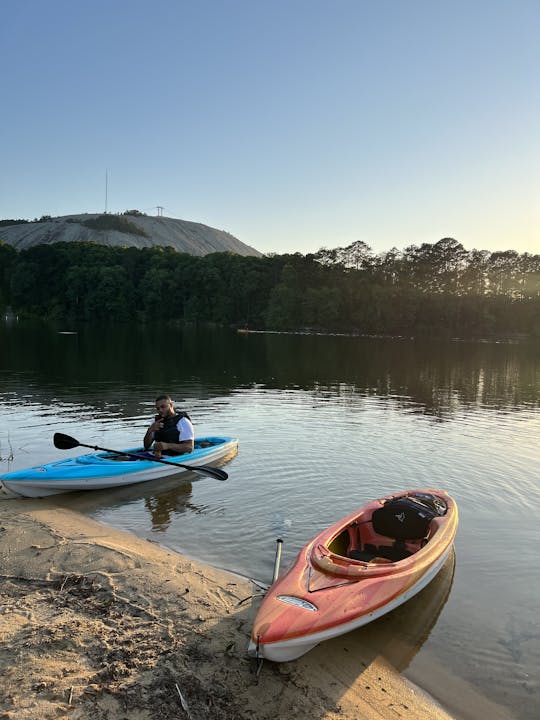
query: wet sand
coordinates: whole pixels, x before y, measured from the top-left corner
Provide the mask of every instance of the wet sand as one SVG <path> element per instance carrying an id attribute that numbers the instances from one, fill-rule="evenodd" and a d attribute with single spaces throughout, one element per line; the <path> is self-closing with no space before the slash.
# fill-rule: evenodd
<path id="1" fill-rule="evenodd" d="M 0 502 L 0 719 L 76 718 L 92 720 L 209 719 L 364 719 L 448 720 L 450 716 L 420 689 L 404 679 L 393 665 L 378 652 L 375 640 L 355 644 L 353 634 L 324 644 L 293 663 L 264 663 L 261 668 L 245 652 L 258 601 L 246 600 L 252 593 L 252 584 L 244 578 L 195 562 L 151 542 L 111 528 L 46 500 L 5 500 Z M 485 717 L 486 708 L 472 708 L 475 717 Z"/>

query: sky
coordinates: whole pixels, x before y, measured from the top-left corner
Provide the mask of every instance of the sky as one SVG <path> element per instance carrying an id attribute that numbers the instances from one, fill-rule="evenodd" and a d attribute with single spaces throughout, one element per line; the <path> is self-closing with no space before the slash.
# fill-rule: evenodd
<path id="1" fill-rule="evenodd" d="M 322 247 L 343 247 L 361 239 L 377 253 L 452 236 L 467 248 L 540 253 L 540 0 L 91 0 L 0 0 L 0 219 L 135 209 L 190 220 L 225 230 L 264 253 L 315 252 Z"/>

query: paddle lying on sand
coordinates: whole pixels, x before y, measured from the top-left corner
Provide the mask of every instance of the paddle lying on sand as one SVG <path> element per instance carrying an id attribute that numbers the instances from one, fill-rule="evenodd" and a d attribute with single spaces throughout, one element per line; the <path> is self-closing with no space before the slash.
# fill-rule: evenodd
<path id="1" fill-rule="evenodd" d="M 227 480 L 228 474 L 221 469 L 208 466 L 199 466 L 183 464 L 160 459 L 149 455 L 143 455 L 136 453 L 114 450 L 82 443 L 71 437 L 61 433 L 55 433 L 53 439 L 54 445 L 59 449 L 65 450 L 77 447 L 84 447 L 99 451 L 97 450 L 119 455 L 126 455 L 143 460 L 151 461 L 169 465 L 179 468 L 183 468 L 201 475 L 209 476 L 219 480 Z"/>

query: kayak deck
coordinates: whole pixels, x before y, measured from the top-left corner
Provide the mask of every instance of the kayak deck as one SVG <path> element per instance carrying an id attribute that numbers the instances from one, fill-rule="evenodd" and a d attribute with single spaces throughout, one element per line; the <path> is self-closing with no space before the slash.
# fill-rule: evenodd
<path id="1" fill-rule="evenodd" d="M 209 465 L 226 461 L 237 452 L 238 442 L 236 438 L 228 437 L 209 436 L 196 438 L 193 452 L 174 456 L 163 456 L 167 464 L 157 462 L 149 458 L 147 452 L 141 447 L 131 448 L 114 453 L 108 452 L 97 452 L 64 459 L 33 467 L 0 475 L 0 485 L 10 493 L 30 497 L 39 497 L 68 491 L 105 488 L 137 483 L 191 471 L 181 465 Z M 133 457 L 132 453 L 141 454 L 141 458 Z"/>
<path id="2" fill-rule="evenodd" d="M 146 451 L 143 447 L 136 447 L 123 450 L 118 453 L 114 453 L 107 451 L 87 454 L 59 461 L 58 464 L 67 464 L 71 463 L 87 465 L 91 465 L 109 463 L 131 463 L 135 469 L 140 465 L 141 462 L 154 463 L 148 456 L 154 454 L 150 451 Z M 214 448 L 220 446 L 230 438 L 216 437 L 195 438 L 194 445 L 194 449 L 191 453 L 187 453 L 180 455 L 170 455 L 164 454 L 162 458 L 168 462 L 176 462 L 184 464 L 185 460 L 190 460 L 206 457 L 209 453 L 210 448 Z M 135 454 L 140 457 L 134 457 Z"/>

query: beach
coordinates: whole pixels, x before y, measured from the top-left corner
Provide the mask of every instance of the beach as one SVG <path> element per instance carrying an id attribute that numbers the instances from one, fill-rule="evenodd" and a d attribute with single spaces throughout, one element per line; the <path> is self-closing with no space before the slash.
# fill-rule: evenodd
<path id="1" fill-rule="evenodd" d="M 353 654 L 343 651 L 346 641 L 326 643 L 293 663 L 259 665 L 245 653 L 258 600 L 252 600 L 253 585 L 245 578 L 195 562 L 152 542 L 112 528 L 46 500 L 7 500 L 0 503 L 0 674 L 0 719 L 73 718 L 99 720 L 149 720 L 154 718 L 287 719 L 299 718 L 367 720 L 398 718 L 448 720 L 449 715 L 417 687 L 404 679 L 385 659 L 368 647 Z"/>

